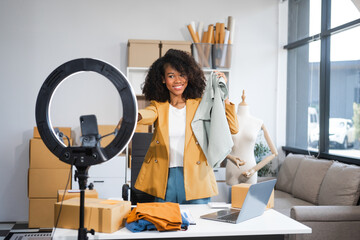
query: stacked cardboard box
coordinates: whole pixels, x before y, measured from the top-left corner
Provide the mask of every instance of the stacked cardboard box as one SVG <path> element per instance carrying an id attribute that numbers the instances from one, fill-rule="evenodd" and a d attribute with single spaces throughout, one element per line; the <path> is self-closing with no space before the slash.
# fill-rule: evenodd
<path id="1" fill-rule="evenodd" d="M 59 160 L 56 156 L 51 153 L 41 139 L 36 127 L 35 127 L 33 137 L 30 141 L 29 148 L 29 160 L 28 183 L 29 211 L 29 228 L 52 228 L 54 225 L 54 205 L 57 201 L 57 195 L 58 189 L 65 189 L 66 187 L 71 190 L 71 166 Z M 59 130 L 69 137 L 71 143 L 71 128 L 59 128 Z"/>

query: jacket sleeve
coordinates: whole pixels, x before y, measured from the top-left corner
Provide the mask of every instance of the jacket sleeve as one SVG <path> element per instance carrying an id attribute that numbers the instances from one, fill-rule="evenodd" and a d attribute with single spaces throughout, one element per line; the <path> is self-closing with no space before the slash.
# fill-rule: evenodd
<path id="1" fill-rule="evenodd" d="M 157 120 L 158 114 L 157 108 L 154 101 L 151 101 L 149 106 L 144 109 L 142 109 L 138 111 L 142 118 L 142 119 L 138 121 L 138 124 L 145 125 L 151 125 Z"/>
<path id="2" fill-rule="evenodd" d="M 235 108 L 235 104 L 234 104 L 230 102 L 230 104 L 226 104 L 225 102 L 225 111 L 227 120 L 230 130 L 231 134 L 235 134 L 238 133 L 239 129 L 239 126 L 236 112 Z"/>

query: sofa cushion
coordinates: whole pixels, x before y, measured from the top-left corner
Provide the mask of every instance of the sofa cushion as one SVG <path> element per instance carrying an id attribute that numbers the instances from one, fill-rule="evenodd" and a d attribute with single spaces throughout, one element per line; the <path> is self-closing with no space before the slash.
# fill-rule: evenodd
<path id="1" fill-rule="evenodd" d="M 315 205 L 311 203 L 297 198 L 295 198 L 290 194 L 282 191 L 276 190 L 274 192 L 274 199 L 275 197 L 274 204 L 274 209 L 279 212 L 285 215 L 290 217 L 290 211 L 293 206 L 313 206 Z"/>
<path id="2" fill-rule="evenodd" d="M 360 167 L 358 166 L 336 162 L 333 163 L 326 174 L 320 189 L 319 198 L 319 205 L 356 205 L 358 201 L 360 193 Z"/>
<path id="3" fill-rule="evenodd" d="M 320 187 L 323 180 L 327 172 L 333 161 L 316 159 L 312 157 L 308 156 L 304 156 L 304 157 L 299 166 L 294 179 L 293 185 L 292 194 L 296 197 L 314 204 L 318 204 L 318 199 Z"/>
<path id="4" fill-rule="evenodd" d="M 285 159 L 281 166 L 277 176 L 277 182 L 275 187 L 278 191 L 279 190 L 289 193 L 292 193 L 293 181 L 295 177 L 297 169 L 300 163 L 304 157 L 304 155 L 299 155 L 290 153 Z"/>

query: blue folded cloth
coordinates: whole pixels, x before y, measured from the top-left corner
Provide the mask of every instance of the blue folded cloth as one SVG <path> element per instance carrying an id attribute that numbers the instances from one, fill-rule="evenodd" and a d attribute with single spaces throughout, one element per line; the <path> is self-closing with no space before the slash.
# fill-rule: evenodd
<path id="1" fill-rule="evenodd" d="M 134 222 L 128 223 L 125 224 L 126 228 L 130 230 L 132 232 L 139 232 L 147 230 L 156 230 L 156 228 L 154 224 L 146 220 L 141 219 L 139 220 Z M 182 219 L 182 223 L 181 228 L 187 230 L 187 229 L 189 225 L 189 221 L 181 214 Z"/>

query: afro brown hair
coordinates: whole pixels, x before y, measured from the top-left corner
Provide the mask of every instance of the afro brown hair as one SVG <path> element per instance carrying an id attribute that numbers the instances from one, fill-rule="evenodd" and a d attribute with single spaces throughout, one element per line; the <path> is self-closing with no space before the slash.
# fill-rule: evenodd
<path id="1" fill-rule="evenodd" d="M 166 53 L 163 57 L 161 57 L 154 62 L 149 69 L 149 70 L 144 82 L 142 91 L 145 96 L 145 100 L 154 100 L 159 102 L 163 102 L 170 101 L 170 94 L 165 84 L 163 84 L 163 80 L 165 72 L 165 68 L 169 65 L 175 69 L 180 73 L 186 76 L 188 80 L 188 84 L 182 95 L 185 99 L 193 99 L 202 97 L 202 95 L 206 86 L 206 80 L 204 74 L 202 70 L 195 60 L 189 53 L 180 50 L 170 49 Z"/>

